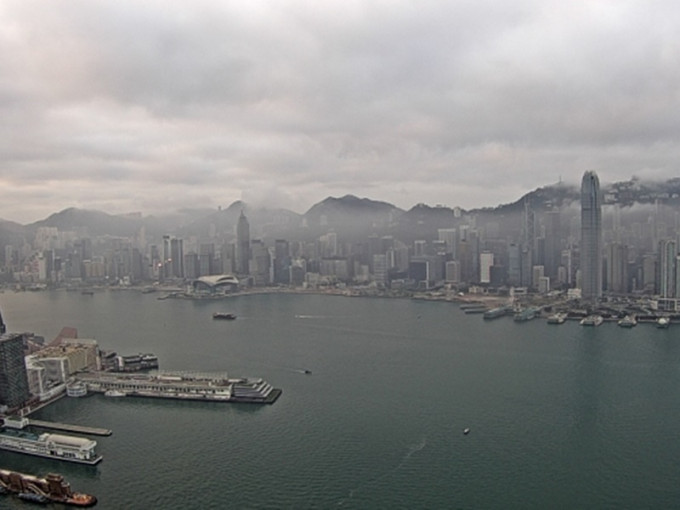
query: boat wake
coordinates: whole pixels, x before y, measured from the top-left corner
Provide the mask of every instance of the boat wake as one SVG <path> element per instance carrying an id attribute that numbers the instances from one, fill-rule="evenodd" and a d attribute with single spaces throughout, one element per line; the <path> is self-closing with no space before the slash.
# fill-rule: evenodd
<path id="1" fill-rule="evenodd" d="M 408 447 L 407 452 L 402 457 L 400 461 L 394 467 L 379 475 L 369 479 L 350 490 L 347 497 L 339 501 L 338 506 L 344 505 L 345 501 L 353 499 L 355 493 L 367 485 L 377 482 L 391 475 L 401 469 L 410 458 L 416 453 L 424 449 L 427 444 L 427 438 L 423 437 L 419 442 Z"/>

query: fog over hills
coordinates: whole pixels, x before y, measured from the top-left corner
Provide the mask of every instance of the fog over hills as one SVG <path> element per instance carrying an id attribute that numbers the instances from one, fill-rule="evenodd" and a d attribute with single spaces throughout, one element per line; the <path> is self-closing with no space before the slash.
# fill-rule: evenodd
<path id="1" fill-rule="evenodd" d="M 182 236 L 231 238 L 238 218 L 242 210 L 247 217 L 251 228 L 251 238 L 273 239 L 278 238 L 292 238 L 307 239 L 332 231 L 343 237 L 365 236 L 374 233 L 382 235 L 400 235 L 406 243 L 417 238 L 436 237 L 437 229 L 451 226 L 460 215 L 476 215 L 482 221 L 497 221 L 502 228 L 518 226 L 516 217 L 522 213 L 527 202 L 537 213 L 555 208 L 577 212 L 580 203 L 579 189 L 575 186 L 559 183 L 531 190 L 515 202 L 465 211 L 448 207 L 419 204 L 406 211 L 388 203 L 349 195 L 341 197 L 328 197 L 301 214 L 285 209 L 257 208 L 238 200 L 226 208 L 216 210 L 200 208 L 182 210 L 162 216 L 143 216 L 139 214 L 111 215 L 101 211 L 71 208 L 53 214 L 43 220 L 27 225 L 0 220 L 0 239 L 5 243 L 23 236 L 33 236 L 38 227 L 55 227 L 62 231 L 74 231 L 80 235 L 129 237 L 138 235 L 142 229 L 146 237 L 155 238 L 167 233 Z M 619 204 L 626 214 L 660 203 L 675 207 L 680 205 L 680 177 L 663 182 L 644 182 L 634 179 L 602 186 L 605 205 Z"/>

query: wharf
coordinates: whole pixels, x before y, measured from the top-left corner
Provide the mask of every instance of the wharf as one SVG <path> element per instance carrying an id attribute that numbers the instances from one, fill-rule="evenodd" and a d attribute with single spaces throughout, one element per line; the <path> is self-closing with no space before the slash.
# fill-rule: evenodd
<path id="1" fill-rule="evenodd" d="M 110 436 L 113 432 L 109 429 L 92 427 L 70 424 L 38 420 L 33 419 L 29 419 L 29 425 L 40 428 L 80 433 L 89 435 L 106 436 Z"/>

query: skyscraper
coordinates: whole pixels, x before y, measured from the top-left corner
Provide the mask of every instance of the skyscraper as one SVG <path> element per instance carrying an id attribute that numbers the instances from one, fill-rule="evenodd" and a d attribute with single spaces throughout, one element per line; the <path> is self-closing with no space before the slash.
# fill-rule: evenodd
<path id="1" fill-rule="evenodd" d="M 602 229 L 601 196 L 598 175 L 593 171 L 586 171 L 583 176 L 581 188 L 581 231 L 580 262 L 582 285 L 582 299 L 592 301 L 602 296 Z"/>
<path id="2" fill-rule="evenodd" d="M 250 236 L 249 223 L 242 210 L 237 224 L 236 231 L 237 242 L 236 251 L 236 273 L 243 275 L 249 275 L 250 243 Z"/>
<path id="3" fill-rule="evenodd" d="M 0 405 L 5 405 L 10 408 L 16 408 L 22 406 L 29 398 L 29 389 L 25 363 L 24 360 L 23 335 L 15 333 L 6 333 L 0 337 Z"/>

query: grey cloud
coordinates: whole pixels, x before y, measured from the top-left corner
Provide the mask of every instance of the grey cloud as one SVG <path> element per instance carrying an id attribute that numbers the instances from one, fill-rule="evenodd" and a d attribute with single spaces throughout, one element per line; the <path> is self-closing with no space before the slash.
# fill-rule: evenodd
<path id="1" fill-rule="evenodd" d="M 576 183 L 585 168 L 594 168 L 613 181 L 635 174 L 660 178 L 677 175 L 680 98 L 680 8 L 673 2 L 601 2 L 567 3 L 554 1 L 290 2 L 110 2 L 74 1 L 66 4 L 7 1 L 0 8 L 0 180 L 11 193 L 28 201 L 41 181 L 50 180 L 53 191 L 77 181 L 83 194 L 70 200 L 132 210 L 192 206 L 192 200 L 219 205 L 243 197 L 306 207 L 330 194 L 364 194 L 405 207 L 422 202 L 473 207 L 514 200 L 524 192 L 561 176 Z M 8 200 L 0 215 L 12 219 L 20 204 Z M 54 202 L 54 208 L 73 204 Z"/>

